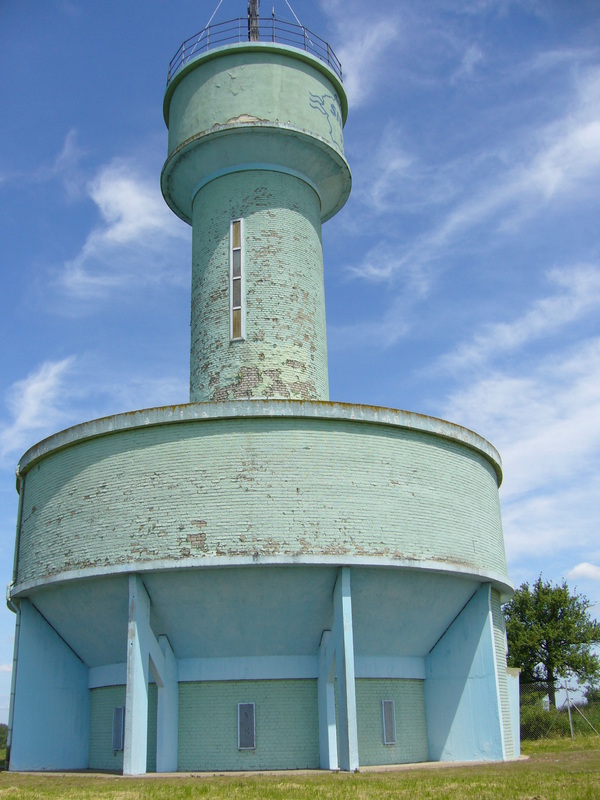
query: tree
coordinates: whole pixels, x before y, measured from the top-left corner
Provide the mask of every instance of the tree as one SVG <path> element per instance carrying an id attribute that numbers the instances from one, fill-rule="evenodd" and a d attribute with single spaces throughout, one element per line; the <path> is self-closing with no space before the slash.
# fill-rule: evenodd
<path id="1" fill-rule="evenodd" d="M 592 681 L 600 677 L 600 659 L 590 651 L 592 646 L 600 642 L 600 624 L 591 618 L 588 611 L 592 603 L 583 595 L 571 593 L 565 581 L 560 585 L 543 582 L 541 575 L 530 590 L 529 583 L 525 583 L 516 591 L 512 600 L 504 606 L 508 644 L 508 665 L 521 668 L 521 682 L 540 682 L 547 684 L 550 706 L 555 708 L 555 681 L 571 673 L 577 675 L 581 682 Z"/>

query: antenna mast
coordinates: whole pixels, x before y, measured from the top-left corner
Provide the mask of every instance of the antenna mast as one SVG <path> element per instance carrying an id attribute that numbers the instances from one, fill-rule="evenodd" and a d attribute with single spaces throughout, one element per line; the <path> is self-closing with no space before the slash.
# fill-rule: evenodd
<path id="1" fill-rule="evenodd" d="M 260 0 L 249 0 L 248 5 L 248 37 L 249 41 L 259 41 L 260 37 L 259 32 L 259 4 Z"/>

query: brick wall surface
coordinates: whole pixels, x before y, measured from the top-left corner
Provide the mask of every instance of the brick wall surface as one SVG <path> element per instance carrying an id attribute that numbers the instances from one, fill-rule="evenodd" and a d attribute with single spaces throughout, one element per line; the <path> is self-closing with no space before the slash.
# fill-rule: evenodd
<path id="1" fill-rule="evenodd" d="M 502 718 L 503 733 L 506 758 L 515 758 L 515 752 L 510 715 L 510 706 L 507 673 L 506 644 L 506 632 L 500 597 L 496 590 L 492 589 L 491 594 L 491 603 L 493 627 L 496 664 L 498 679 L 498 688 L 500 700 L 500 711 Z"/>
<path id="2" fill-rule="evenodd" d="M 123 751 L 112 751 L 112 734 L 113 712 L 114 707 L 125 705 L 126 686 L 112 686 L 92 689 L 91 694 L 89 769 L 104 770 L 121 772 L 123 767 Z M 148 771 L 156 771 L 156 735 L 157 685 L 151 682 L 148 688 L 148 734 L 147 767 Z"/>
<path id="3" fill-rule="evenodd" d="M 135 571 L 137 563 L 158 560 L 184 564 L 188 558 L 253 556 L 334 556 L 342 562 L 347 555 L 438 561 L 473 570 L 493 570 L 503 576 L 506 572 L 496 475 L 488 461 L 462 444 L 420 432 L 342 420 L 321 420 L 298 418 L 241 418 L 189 422 L 123 431 L 82 442 L 53 453 L 34 464 L 25 477 L 17 581 L 46 577 L 68 570 L 124 565 Z"/>
<path id="4" fill-rule="evenodd" d="M 343 89 L 324 66 L 317 62 L 309 65 L 302 60 L 304 55 L 295 50 L 284 52 L 266 52 L 271 46 L 262 44 L 253 51 L 237 51 L 221 52 L 216 59 L 213 52 L 195 62 L 194 68 L 176 77 L 167 93 L 170 98 L 168 105 L 169 154 L 197 135 L 212 133 L 219 126 L 259 123 L 295 129 L 320 139 L 343 155 L 342 114 L 338 93 L 343 93 Z"/>
<path id="5" fill-rule="evenodd" d="M 310 186 L 298 178 L 278 172 L 253 170 L 227 175 L 211 182 L 198 193 L 194 201 L 192 275 L 190 396 L 192 401 L 262 398 L 328 399 L 328 386 L 323 265 L 319 198 Z M 246 326 L 245 340 L 230 341 L 229 237 L 230 220 L 243 217 L 244 295 Z"/>
<path id="6" fill-rule="evenodd" d="M 287 769 L 318 768 L 319 760 L 317 694 L 317 680 L 258 681 L 185 683 L 179 684 L 179 770 L 205 770 Z M 237 704 L 255 702 L 256 746 L 254 750 L 238 750 Z"/>
<path id="7" fill-rule="evenodd" d="M 393 679 L 357 679 L 356 685 L 359 761 L 361 766 L 420 762 L 428 760 L 428 748 L 425 713 L 424 684 L 423 680 Z M 393 700 L 395 704 L 396 730 L 396 744 L 383 745 L 382 700 Z"/>

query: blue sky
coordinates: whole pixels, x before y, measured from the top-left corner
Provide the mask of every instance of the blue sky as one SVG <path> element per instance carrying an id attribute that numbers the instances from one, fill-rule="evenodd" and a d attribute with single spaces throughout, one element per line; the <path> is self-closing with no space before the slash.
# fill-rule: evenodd
<path id="1" fill-rule="evenodd" d="M 596 0 L 433 0 L 429 2 L 334 0 L 294 0 L 292 7 L 302 23 L 330 42 L 342 62 L 350 107 L 344 142 L 354 181 L 349 203 L 324 229 L 331 399 L 406 409 L 442 417 L 476 430 L 500 449 L 506 474 L 501 493 L 510 578 L 515 582 L 566 579 L 594 601 L 600 601 L 600 79 L 600 7 Z M 162 102 L 168 64 L 182 40 L 203 29 L 218 2 L 146 0 L 3 0 L 0 7 L 2 125 L 0 129 L 0 266 L 0 582 L 10 582 L 17 506 L 13 469 L 31 444 L 64 427 L 107 414 L 188 400 L 190 230 L 167 209 L 159 190 L 159 173 L 167 151 Z M 0 721 L 7 716 L 14 615 L 0 611 Z M 223 0 L 215 22 L 245 14 L 246 0 Z M 263 1 L 262 13 L 293 19 L 285 0 Z"/>

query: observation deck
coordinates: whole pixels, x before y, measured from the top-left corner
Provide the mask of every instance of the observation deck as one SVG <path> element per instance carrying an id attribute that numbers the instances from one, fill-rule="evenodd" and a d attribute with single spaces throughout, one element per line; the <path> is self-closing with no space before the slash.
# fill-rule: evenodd
<path id="1" fill-rule="evenodd" d="M 268 18 L 258 18 L 251 33 L 249 29 L 249 22 L 247 17 L 236 18 L 212 25 L 208 25 L 201 31 L 183 42 L 169 64 L 167 86 L 178 72 L 191 61 L 213 49 L 237 43 L 276 43 L 300 49 L 314 56 L 327 65 L 342 81 L 342 65 L 328 43 L 304 26 L 279 19 L 273 16 Z"/>

